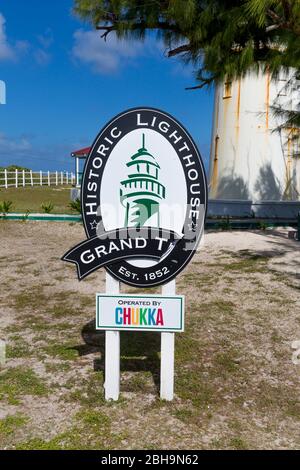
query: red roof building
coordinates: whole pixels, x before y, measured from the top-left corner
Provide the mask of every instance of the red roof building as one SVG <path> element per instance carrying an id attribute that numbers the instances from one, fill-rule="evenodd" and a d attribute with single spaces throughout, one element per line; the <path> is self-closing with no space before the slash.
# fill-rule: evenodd
<path id="1" fill-rule="evenodd" d="M 85 158 L 87 157 L 89 152 L 91 148 L 92 147 L 87 147 L 75 151 L 71 153 L 71 155 L 72 157 Z"/>
<path id="2" fill-rule="evenodd" d="M 88 155 L 91 148 L 92 147 L 87 147 L 71 152 L 71 157 L 75 158 L 75 169 L 76 183 L 76 187 L 80 187 L 83 169 L 83 165 L 79 163 L 81 159 L 82 160 L 86 159 Z"/>

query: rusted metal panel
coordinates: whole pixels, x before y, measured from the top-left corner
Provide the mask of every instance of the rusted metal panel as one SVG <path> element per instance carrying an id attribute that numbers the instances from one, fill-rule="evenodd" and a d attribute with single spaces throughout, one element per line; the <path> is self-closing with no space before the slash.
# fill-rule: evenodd
<path id="1" fill-rule="evenodd" d="M 214 117 L 211 145 L 210 170 L 210 197 L 226 199 L 281 200 L 285 199 L 294 200 L 300 199 L 300 158 L 295 157 L 297 145 L 295 137 L 299 130 L 292 131 L 292 140 L 288 138 L 285 131 L 279 133 L 274 130 L 282 123 L 282 119 L 274 115 L 273 106 L 277 105 L 279 96 L 281 105 L 287 109 L 293 104 L 300 102 L 300 89 L 299 84 L 291 89 L 288 94 L 280 94 L 280 87 L 294 75 L 292 69 L 281 81 L 272 79 L 269 72 L 249 73 L 242 79 L 235 81 L 224 87 L 224 82 L 216 86 Z"/>

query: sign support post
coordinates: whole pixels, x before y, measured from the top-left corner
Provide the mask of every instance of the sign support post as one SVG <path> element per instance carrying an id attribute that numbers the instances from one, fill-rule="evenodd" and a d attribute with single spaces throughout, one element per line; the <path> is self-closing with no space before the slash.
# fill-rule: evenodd
<path id="1" fill-rule="evenodd" d="M 174 392 L 174 360 L 175 338 L 175 333 L 169 332 L 161 332 L 161 355 L 160 378 L 160 398 L 169 401 L 173 400 Z M 175 295 L 176 291 L 176 283 L 175 279 L 162 286 L 162 295 Z"/>
<path id="2" fill-rule="evenodd" d="M 120 381 L 120 331 L 105 331 L 105 381 L 104 385 L 105 391 L 105 400 L 114 400 L 119 400 Z M 112 277 L 107 271 L 106 273 L 106 293 L 110 293 L 119 294 L 120 289 L 119 282 Z"/>

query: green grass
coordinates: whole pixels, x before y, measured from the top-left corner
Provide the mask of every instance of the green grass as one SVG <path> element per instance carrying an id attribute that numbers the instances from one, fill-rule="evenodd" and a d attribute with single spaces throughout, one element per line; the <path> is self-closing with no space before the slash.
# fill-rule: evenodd
<path id="1" fill-rule="evenodd" d="M 4 200 L 10 200 L 13 204 L 9 212 L 17 212 L 26 213 L 26 211 L 43 213 L 44 211 L 41 206 L 46 203 L 52 203 L 54 207 L 53 208 L 52 213 L 56 213 L 75 214 L 76 212 L 69 207 L 70 201 L 70 187 L 65 186 L 49 187 L 45 186 L 41 187 L 34 187 L 16 188 L 0 189 L 0 202 Z"/>
<path id="2" fill-rule="evenodd" d="M 159 400 L 160 336 L 155 333 L 121 333 L 121 393 L 119 402 L 105 402 L 103 389 L 104 373 L 104 334 L 95 332 L 95 325 L 90 321 L 94 316 L 95 295 L 77 293 L 71 289 L 61 292 L 54 286 L 50 296 L 36 278 L 32 283 L 33 297 L 23 287 L 7 300 L 7 305 L 15 310 L 14 323 L 7 327 L 8 356 L 18 358 L 25 356 L 23 367 L 30 361 L 40 361 L 46 369 L 45 383 L 32 370 L 16 368 L 0 371 L 0 400 L 14 404 L 19 403 L 18 412 L 30 415 L 25 437 L 22 428 L 14 437 L 13 432 L 26 423 L 23 419 L 12 421 L 3 439 L 7 448 L 30 449 L 67 449 L 156 448 L 157 442 L 163 443 L 171 425 L 173 444 L 189 448 L 191 438 L 201 447 L 235 449 L 262 448 L 269 436 L 276 438 L 281 433 L 294 445 L 294 434 L 300 415 L 298 391 L 294 384 L 293 367 L 289 366 L 291 351 L 288 350 L 289 338 L 284 328 L 289 308 L 296 309 L 295 301 L 287 295 L 284 276 L 278 277 L 278 285 L 270 285 L 271 271 L 266 274 L 268 257 L 242 251 L 220 260 L 215 259 L 203 268 L 199 263 L 199 272 L 187 272 L 180 276 L 179 292 L 187 295 L 186 333 L 176 335 L 175 398 L 172 403 Z M 27 394 L 41 396 L 48 394 L 50 404 L 55 395 L 58 407 L 65 407 L 64 423 L 55 431 L 56 422 L 51 415 L 49 423 L 54 423 L 51 434 L 36 418 L 37 409 L 23 411 Z M 255 272 L 260 273 L 260 285 L 257 289 Z M 22 335 L 30 335 L 30 344 L 23 342 Z M 162 435 L 161 439 L 153 437 L 155 428 Z M 58 259 L 51 255 L 48 261 L 54 265 Z M 122 291 L 139 292 L 123 286 Z M 220 277 L 227 287 L 220 289 Z M 0 260 L 4 267 L 8 261 L 4 258 Z M 282 421 L 287 429 L 279 428 Z M 58 272 L 56 282 L 62 281 Z M 191 285 L 199 289 L 191 292 Z M 80 359 L 76 346 L 80 346 Z M 268 350 L 272 360 L 265 355 Z"/>
<path id="3" fill-rule="evenodd" d="M 17 415 L 12 415 L 8 416 L 5 418 L 0 420 L 0 437 L 3 436 L 8 436 L 14 433 L 16 429 L 20 428 L 21 427 L 28 422 L 28 417 L 24 416 L 20 414 L 15 414 Z"/>
<path id="4" fill-rule="evenodd" d="M 48 344 L 47 346 L 43 348 L 43 350 L 47 355 L 64 360 L 71 360 L 69 361 L 75 360 L 78 356 L 78 352 L 77 350 L 73 348 L 74 344 L 59 344 L 61 343 L 56 341 L 52 344 Z"/>
<path id="5" fill-rule="evenodd" d="M 7 349 L 7 357 L 10 358 L 16 358 L 29 357 L 31 354 L 31 349 L 29 344 L 25 339 L 18 335 L 15 335 L 10 337 L 8 342 Z"/>
<path id="6" fill-rule="evenodd" d="M 248 444 L 242 438 L 238 437 L 233 437 L 235 438 L 231 438 L 229 443 L 229 447 L 235 450 L 247 450 L 248 448 Z"/>
<path id="7" fill-rule="evenodd" d="M 27 367 L 20 367 L 11 368 L 0 373 L 0 401 L 7 400 L 9 404 L 14 405 L 19 404 L 19 399 L 25 395 L 42 396 L 46 396 L 48 392 L 47 388 L 43 380 L 39 378 L 33 370 Z"/>
<path id="8" fill-rule="evenodd" d="M 117 448 L 119 442 L 124 436 L 113 433 L 110 428 L 111 422 L 108 416 L 102 412 L 94 409 L 86 408 L 80 411 L 75 415 L 73 420 L 74 424 L 69 429 L 62 433 L 47 441 L 39 438 L 35 438 L 17 445 L 17 450 L 83 450 L 90 449 L 88 450 L 110 449 Z"/>
<path id="9" fill-rule="evenodd" d="M 105 403 L 103 391 L 103 372 L 97 373 L 92 372 L 86 379 L 81 379 L 80 384 L 76 387 L 73 380 L 71 380 L 65 384 L 65 388 L 69 388 L 70 392 L 64 395 L 62 399 L 70 402 L 74 402 L 79 404 L 85 407 L 92 407 L 96 404 L 103 404 Z"/>

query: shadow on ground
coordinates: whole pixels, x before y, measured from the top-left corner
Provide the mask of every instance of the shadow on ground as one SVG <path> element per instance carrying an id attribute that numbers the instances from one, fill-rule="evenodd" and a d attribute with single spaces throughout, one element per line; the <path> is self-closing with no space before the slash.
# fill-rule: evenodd
<path id="1" fill-rule="evenodd" d="M 146 371 L 152 373 L 154 384 L 159 392 L 160 382 L 160 360 L 159 356 L 160 350 L 160 335 L 154 332 L 127 332 L 125 331 L 120 334 L 121 340 L 120 348 L 121 352 L 120 367 L 121 371 L 139 372 Z M 99 359 L 94 359 L 94 371 L 105 370 L 105 331 L 96 331 L 94 319 L 85 325 L 82 329 L 81 334 L 85 344 L 74 347 L 78 352 L 81 357 L 92 353 L 100 353 Z"/>

